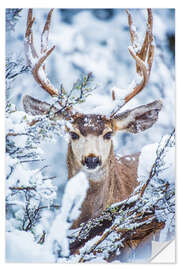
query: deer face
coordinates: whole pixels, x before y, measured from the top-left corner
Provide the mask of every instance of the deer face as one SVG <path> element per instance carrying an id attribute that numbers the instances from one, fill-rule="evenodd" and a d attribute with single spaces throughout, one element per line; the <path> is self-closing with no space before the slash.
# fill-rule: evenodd
<path id="1" fill-rule="evenodd" d="M 160 101 L 156 101 L 146 105 L 140 106 L 131 110 L 126 111 L 119 114 L 115 117 L 109 119 L 104 116 L 100 115 L 93 114 L 87 115 L 78 115 L 78 117 L 75 117 L 73 123 L 73 128 L 69 130 L 71 147 L 75 158 L 78 163 L 78 165 L 87 171 L 92 172 L 96 172 L 100 168 L 104 166 L 109 158 L 112 145 L 112 136 L 118 131 L 124 131 L 136 134 L 149 128 L 155 123 L 158 118 L 158 114 L 161 109 L 162 105 Z"/>
<path id="2" fill-rule="evenodd" d="M 112 121 L 108 120 L 104 117 L 100 115 L 95 115 L 83 115 L 74 120 L 73 127 L 70 131 L 69 129 L 71 147 L 75 158 L 78 163 L 78 165 L 87 171 L 94 172 L 103 166 L 106 162 L 109 156 L 112 144 L 112 137 L 114 133 L 113 130 Z"/>
<path id="3" fill-rule="evenodd" d="M 162 103 L 158 100 L 151 103 L 137 107 L 133 109 L 122 112 L 111 118 L 102 115 L 90 114 L 80 114 L 78 113 L 71 116 L 72 129 L 67 129 L 70 135 L 70 143 L 75 160 L 73 161 L 77 162 L 79 167 L 87 171 L 92 172 L 96 172 L 100 168 L 104 166 L 109 158 L 112 145 L 112 136 L 118 131 L 124 131 L 136 134 L 149 128 L 156 122 L 158 118 L 158 114 L 162 107 Z M 45 114 L 50 108 L 55 110 L 57 119 L 63 119 L 63 115 L 58 113 L 58 109 L 54 108 L 49 104 L 35 99 L 29 96 L 25 96 L 23 100 L 25 112 L 33 114 Z"/>

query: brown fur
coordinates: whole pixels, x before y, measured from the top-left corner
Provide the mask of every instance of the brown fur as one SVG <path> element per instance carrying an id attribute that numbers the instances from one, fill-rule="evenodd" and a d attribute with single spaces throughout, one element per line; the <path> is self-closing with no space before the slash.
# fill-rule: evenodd
<path id="1" fill-rule="evenodd" d="M 119 160 L 115 157 L 112 144 L 110 155 L 109 154 L 109 158 L 103 168 L 100 169 L 99 176 L 101 179 L 98 180 L 98 182 L 94 182 L 91 175 L 87 175 L 89 182 L 90 186 L 88 190 L 87 194 L 81 209 L 81 214 L 79 218 L 73 223 L 73 228 L 77 228 L 82 222 L 86 222 L 88 219 L 96 217 L 98 215 L 109 206 L 114 203 L 126 199 L 133 191 L 137 184 L 136 177 L 137 179 L 137 167 L 138 163 L 139 153 L 131 156 L 126 156 L 119 159 Z M 67 161 L 68 171 L 68 175 L 69 179 L 75 175 L 80 169 L 74 158 L 70 143 L 68 148 Z"/>
<path id="2" fill-rule="evenodd" d="M 105 116 L 93 114 L 89 114 L 83 115 L 85 114 L 80 115 L 80 113 L 74 120 L 73 125 L 77 127 L 77 128 L 83 136 L 87 136 L 87 134 L 92 134 L 96 136 L 98 136 L 102 134 L 104 130 L 107 125 L 111 127 L 112 129 L 112 122 L 105 117 Z"/>

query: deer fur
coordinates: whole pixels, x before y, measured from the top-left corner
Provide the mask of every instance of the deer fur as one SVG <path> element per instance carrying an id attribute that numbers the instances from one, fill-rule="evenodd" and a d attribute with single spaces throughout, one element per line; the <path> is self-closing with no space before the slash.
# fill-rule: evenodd
<path id="1" fill-rule="evenodd" d="M 121 201 L 127 199 L 133 191 L 138 184 L 137 180 L 137 169 L 138 165 L 139 153 L 129 156 L 124 156 L 118 160 L 114 153 L 113 144 L 112 144 L 110 153 L 107 161 L 103 168 L 101 168 L 99 172 L 94 174 L 90 174 L 86 173 L 89 183 L 89 188 L 85 199 L 82 205 L 81 209 L 81 213 L 78 219 L 73 224 L 72 228 L 77 228 L 81 223 L 86 221 L 97 216 L 104 210 L 113 203 Z M 74 158 L 72 150 L 71 143 L 69 143 L 67 157 L 68 177 L 69 179 L 75 175 L 80 169 Z M 100 179 L 97 183 L 96 178 Z"/>

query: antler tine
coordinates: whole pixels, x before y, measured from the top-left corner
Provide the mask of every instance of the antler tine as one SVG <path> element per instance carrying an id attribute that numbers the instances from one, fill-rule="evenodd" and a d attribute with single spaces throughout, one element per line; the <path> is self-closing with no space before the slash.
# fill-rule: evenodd
<path id="1" fill-rule="evenodd" d="M 136 65 L 139 67 L 139 72 L 143 73 L 143 78 L 140 83 L 135 86 L 132 92 L 125 97 L 125 102 L 123 106 L 135 96 L 144 88 L 147 83 L 148 79 L 147 69 L 145 63 L 136 55 L 134 51 L 129 48 L 129 51 L 132 56 L 135 60 L 136 61 Z"/>
<path id="2" fill-rule="evenodd" d="M 148 61 L 147 59 L 148 65 L 148 71 L 150 76 L 150 74 L 152 65 L 154 56 L 154 47 L 155 49 L 153 42 L 153 36 L 152 29 L 153 23 L 152 10 L 150 9 L 148 9 L 148 30 L 150 43 L 149 50 Z"/>
<path id="3" fill-rule="evenodd" d="M 32 9 L 29 9 L 27 19 L 27 27 L 25 35 L 26 39 L 27 38 L 30 36 L 31 32 L 31 28 L 33 23 L 35 19 L 34 17 L 32 20 Z"/>
<path id="4" fill-rule="evenodd" d="M 45 72 L 45 66 L 42 67 L 42 65 L 47 58 L 52 52 L 55 48 L 55 46 L 54 46 L 46 52 L 41 58 L 39 58 L 38 62 L 37 62 L 32 70 L 33 75 L 35 80 L 39 83 L 41 87 L 45 90 L 52 96 L 58 96 L 58 92 L 53 86 L 50 82 L 47 77 L 44 80 L 39 73 L 41 67 L 43 68 L 44 74 Z"/>
<path id="5" fill-rule="evenodd" d="M 48 45 L 48 39 L 49 29 L 51 18 L 52 12 L 53 10 L 51 9 L 48 15 L 41 37 L 41 49 L 42 55 L 39 57 L 35 49 L 33 41 L 33 37 L 32 26 L 35 20 L 34 16 L 32 19 L 32 13 L 33 13 L 32 9 L 29 9 L 28 13 L 27 22 L 27 26 L 25 36 L 25 43 L 24 41 L 25 47 L 25 52 L 28 64 L 32 69 L 32 73 L 34 78 L 42 88 L 52 96 L 58 96 L 58 90 L 54 88 L 54 87 L 50 82 L 47 77 L 45 70 L 44 62 L 47 58 L 52 52 L 55 48 L 55 46 L 54 46 L 48 50 L 47 51 Z M 44 40 L 45 33 L 47 33 L 46 38 L 45 37 L 46 43 Z"/>
<path id="6" fill-rule="evenodd" d="M 132 17 L 127 8 L 126 11 L 126 12 L 128 16 L 128 20 L 129 28 L 131 43 L 135 49 L 136 48 L 138 47 L 138 37 L 135 27 L 134 28 Z"/>
<path id="7" fill-rule="evenodd" d="M 45 53 L 47 51 L 48 45 L 49 32 L 51 21 L 52 14 L 54 9 L 51 9 L 48 14 L 46 22 L 44 26 L 43 33 L 42 31 L 41 38 L 41 54 Z"/>
<path id="8" fill-rule="evenodd" d="M 136 71 L 142 78 L 140 82 L 137 82 L 135 86 L 129 94 L 124 98 L 124 102 L 118 106 L 117 107 L 117 108 L 112 111 L 111 116 L 112 117 L 128 102 L 135 96 L 143 90 L 143 89 L 146 85 L 149 79 L 152 65 L 153 62 L 154 50 L 153 38 L 152 27 L 153 22 L 152 11 L 151 9 L 147 9 L 148 13 L 148 18 L 145 37 L 141 48 L 139 50 L 138 45 L 138 37 L 134 28 L 133 23 L 132 17 L 128 10 L 126 10 L 126 11 L 128 15 L 128 20 L 130 35 L 132 46 L 129 46 L 128 49 L 132 57 L 135 59 L 136 63 Z M 146 64 L 146 60 L 147 62 L 147 67 Z"/>
<path id="9" fill-rule="evenodd" d="M 148 20 L 147 25 L 145 38 L 141 49 L 140 51 L 136 53 L 129 46 L 129 51 L 131 55 L 132 55 L 136 62 L 137 69 L 137 73 L 140 73 L 138 74 L 143 75 L 143 78 L 139 85 L 138 83 L 131 93 L 125 97 L 125 103 L 126 103 L 130 100 L 142 90 L 146 85 L 149 79 L 151 68 L 153 60 L 154 52 L 154 45 L 152 45 L 153 38 L 152 29 L 152 21 L 153 23 L 152 14 L 152 10 L 150 9 L 148 9 Z M 148 53 L 148 57 L 147 61 L 148 65 L 148 69 L 147 69 L 145 61 L 147 57 L 147 53 Z M 130 13 L 127 15 L 130 16 L 132 22 L 132 18 Z"/>
<path id="10" fill-rule="evenodd" d="M 152 11 L 151 9 L 147 9 L 148 13 L 148 20 L 147 25 L 145 38 L 141 49 L 138 55 L 143 61 L 145 61 L 147 54 L 148 49 L 149 49 L 148 56 L 148 61 L 147 59 L 148 67 L 148 75 L 150 75 L 151 68 L 153 60 L 154 52 L 154 45 L 152 44 L 153 42 L 152 26 L 153 20 L 152 15 Z M 149 47 L 148 45 L 149 42 Z"/>
<path id="11" fill-rule="evenodd" d="M 32 26 L 35 20 L 34 16 L 33 18 L 32 15 L 32 9 L 29 9 L 28 13 L 27 22 L 27 27 L 25 35 L 25 52 L 28 65 L 32 66 L 31 65 L 31 62 L 29 56 L 29 48 L 31 51 L 31 55 L 32 53 L 33 58 L 37 58 L 38 56 L 34 46 L 33 39 Z"/>

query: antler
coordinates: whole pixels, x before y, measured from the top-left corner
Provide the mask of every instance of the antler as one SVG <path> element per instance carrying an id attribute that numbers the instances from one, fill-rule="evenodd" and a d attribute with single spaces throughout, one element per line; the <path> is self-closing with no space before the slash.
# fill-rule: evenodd
<path id="1" fill-rule="evenodd" d="M 146 85 L 148 81 L 150 76 L 154 53 L 153 35 L 152 30 L 153 19 L 152 16 L 152 11 L 151 9 L 147 9 L 148 13 L 148 18 L 145 38 L 141 48 L 139 49 L 138 37 L 135 28 L 133 24 L 132 17 L 128 10 L 126 10 L 126 11 L 128 15 L 128 20 L 130 35 L 132 46 L 129 46 L 128 49 L 132 57 L 135 59 L 136 63 L 136 71 L 137 73 L 141 78 L 140 82 L 136 80 L 135 86 L 132 88 L 130 93 L 126 95 L 123 101 L 123 103 L 121 102 L 115 107 L 111 113 L 110 117 L 112 118 L 121 108 L 135 96 L 143 90 L 143 89 Z M 115 94 L 113 91 L 113 99 L 115 99 Z"/>
<path id="2" fill-rule="evenodd" d="M 52 85 L 47 77 L 47 75 L 45 69 L 45 65 L 44 63 L 47 58 L 52 52 L 55 48 L 55 46 L 54 46 L 48 50 L 48 41 L 49 31 L 53 9 L 49 11 L 48 15 L 43 31 L 41 35 L 41 54 L 39 57 L 34 45 L 32 28 L 33 22 L 34 24 L 35 19 L 32 15 L 32 9 L 29 9 L 28 13 L 27 22 L 27 26 L 25 36 L 24 46 L 25 48 L 25 53 L 28 65 L 32 68 L 32 73 L 34 78 L 39 85 L 52 96 L 58 96 L 59 94 L 57 89 Z"/>
<path id="3" fill-rule="evenodd" d="M 27 19 L 27 23 L 24 44 L 25 52 L 27 63 L 31 68 L 33 76 L 36 82 L 47 92 L 52 96 L 59 97 L 58 101 L 61 108 L 59 109 L 47 103 L 33 98 L 27 95 L 23 99 L 24 108 L 32 114 L 34 113 L 45 114 L 49 112 L 50 109 L 58 119 L 61 118 L 68 120 L 79 115 L 79 113 L 72 110 L 73 102 L 69 101 L 70 95 L 64 98 L 63 92 L 65 88 L 61 87 L 60 92 L 52 85 L 47 76 L 46 72 L 45 61 L 55 48 L 54 46 L 48 50 L 48 40 L 51 21 L 52 14 L 53 12 L 53 8 L 49 12 L 41 36 L 41 50 L 39 56 L 34 46 L 32 26 L 35 20 L 36 19 L 32 16 L 33 10 L 29 8 Z M 29 109 L 32 108 L 33 110 Z"/>

